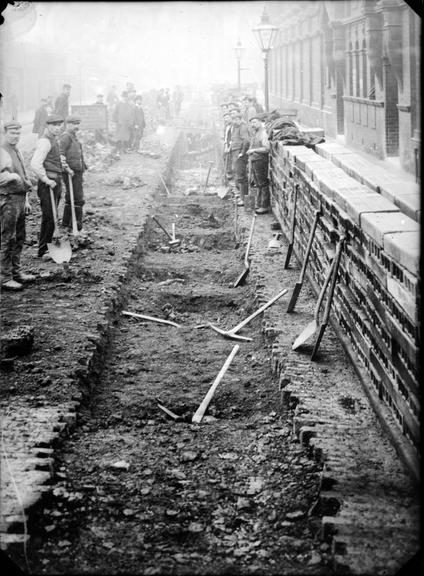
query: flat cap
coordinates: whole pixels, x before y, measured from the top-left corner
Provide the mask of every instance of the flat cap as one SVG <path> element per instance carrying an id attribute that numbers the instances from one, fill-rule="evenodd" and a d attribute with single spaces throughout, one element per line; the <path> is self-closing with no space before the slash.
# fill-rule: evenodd
<path id="1" fill-rule="evenodd" d="M 81 123 L 81 118 L 77 116 L 73 115 L 71 115 L 66 118 L 66 123 L 79 124 Z"/>
<path id="2" fill-rule="evenodd" d="M 18 122 L 13 120 L 11 121 L 9 121 L 4 124 L 4 130 L 12 129 L 13 128 L 17 129 L 21 129 L 23 125 Z"/>
<path id="3" fill-rule="evenodd" d="M 56 124 L 63 123 L 64 119 L 60 116 L 56 114 L 50 114 L 46 119 L 46 124 Z"/>

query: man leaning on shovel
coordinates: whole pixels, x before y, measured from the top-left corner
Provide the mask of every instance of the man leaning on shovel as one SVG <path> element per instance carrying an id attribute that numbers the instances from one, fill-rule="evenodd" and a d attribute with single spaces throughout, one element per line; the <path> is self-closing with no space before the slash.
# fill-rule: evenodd
<path id="1" fill-rule="evenodd" d="M 62 172 L 65 171 L 73 176 L 73 172 L 67 164 L 65 158 L 61 155 L 58 138 L 64 121 L 59 115 L 53 114 L 47 117 L 46 122 L 47 127 L 43 135 L 37 142 L 36 148 L 31 161 L 31 167 L 38 178 L 38 184 L 37 193 L 40 200 L 40 205 L 42 214 L 38 250 L 38 257 L 42 258 L 47 253 L 48 249 L 47 244 L 52 242 L 55 225 L 50 194 L 50 189 L 52 189 L 57 208 L 60 200 L 62 188 Z"/>
<path id="2" fill-rule="evenodd" d="M 83 173 L 87 168 L 83 155 L 82 146 L 77 136 L 81 119 L 76 116 L 69 116 L 66 120 L 66 128 L 60 137 L 60 150 L 63 155 L 70 170 L 67 170 L 68 174 L 64 176 L 66 189 L 65 202 L 62 221 L 62 226 L 72 232 L 72 219 L 70 191 L 70 179 L 72 179 L 72 185 L 74 200 L 76 218 L 78 231 L 82 230 L 83 210 L 84 201 L 83 190 Z"/>
<path id="3" fill-rule="evenodd" d="M 23 289 L 23 283 L 35 280 L 35 275 L 25 274 L 21 271 L 21 255 L 25 239 L 25 216 L 30 213 L 31 209 L 27 196 L 32 187 L 31 183 L 27 175 L 22 157 L 17 147 L 21 132 L 22 125 L 18 122 L 12 121 L 4 124 L 4 138 L 0 150 L 0 211 L 1 233 L 1 289 L 16 291 Z"/>

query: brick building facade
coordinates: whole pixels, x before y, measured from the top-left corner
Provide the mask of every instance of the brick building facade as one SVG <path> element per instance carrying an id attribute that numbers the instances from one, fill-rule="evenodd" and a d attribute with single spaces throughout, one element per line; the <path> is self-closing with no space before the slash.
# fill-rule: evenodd
<path id="1" fill-rule="evenodd" d="M 399 156 L 401 167 L 412 173 L 418 171 L 420 140 L 420 17 L 402 0 L 348 0 L 333 2 L 272 2 L 267 5 L 271 21 L 280 28 L 270 54 L 269 69 L 270 106 L 276 108 L 296 108 L 300 122 L 308 125 L 322 127 L 328 139 L 344 134 L 346 145 L 359 149 L 383 159 L 390 156 Z"/>

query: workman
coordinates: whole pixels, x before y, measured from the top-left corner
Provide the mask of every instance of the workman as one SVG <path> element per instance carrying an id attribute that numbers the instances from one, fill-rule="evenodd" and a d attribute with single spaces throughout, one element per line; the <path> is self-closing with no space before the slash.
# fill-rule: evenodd
<path id="1" fill-rule="evenodd" d="M 1 266 L 1 288 L 6 290 L 15 291 L 23 290 L 23 283 L 34 281 L 36 276 L 23 273 L 21 269 L 21 255 L 25 239 L 25 220 L 31 209 L 28 198 L 28 194 L 32 188 L 31 182 L 26 172 L 22 156 L 17 147 L 21 133 L 22 125 L 16 121 L 11 121 L 4 124 L 4 137 L 0 149 L 0 214 L 1 236 L 0 262 Z"/>
<path id="2" fill-rule="evenodd" d="M 264 124 L 260 116 L 253 116 L 250 120 L 251 139 L 249 148 L 247 151 L 250 163 L 251 174 L 253 178 L 257 192 L 255 199 L 255 212 L 258 214 L 264 214 L 270 211 L 270 199 L 268 174 L 269 156 L 270 145 Z"/>
<path id="3" fill-rule="evenodd" d="M 52 114 L 46 118 L 46 129 L 43 135 L 37 142 L 36 147 L 31 162 L 31 167 L 38 178 L 37 194 L 40 200 L 40 205 L 42 214 L 38 250 L 38 257 L 42 258 L 47 253 L 48 249 L 47 243 L 51 243 L 55 226 L 50 194 L 52 188 L 57 210 L 60 201 L 62 188 L 62 171 L 66 171 L 73 176 L 73 172 L 68 166 L 64 157 L 60 152 L 59 142 L 58 137 L 62 130 L 64 123 L 63 118 L 56 114 Z"/>
<path id="4" fill-rule="evenodd" d="M 248 192 L 247 162 L 248 158 L 246 154 L 250 144 L 250 138 L 247 124 L 243 121 L 241 112 L 232 109 L 231 114 L 232 121 L 230 150 L 231 152 L 231 166 L 235 176 L 235 184 L 237 190 L 235 194 L 238 206 L 244 206 L 244 199 Z"/>
<path id="5" fill-rule="evenodd" d="M 65 182 L 66 191 L 65 196 L 65 202 L 62 220 L 62 226 L 72 232 L 72 219 L 70 189 L 70 178 L 72 182 L 75 212 L 78 230 L 81 230 L 83 226 L 83 207 L 84 203 L 83 184 L 83 172 L 88 169 L 84 159 L 82 145 L 78 138 L 77 133 L 81 122 L 81 118 L 72 114 L 66 119 L 65 130 L 61 135 L 59 141 L 61 154 L 64 156 L 70 171 L 65 170 L 65 172 L 62 176 Z"/>
<path id="6" fill-rule="evenodd" d="M 62 88 L 62 93 L 56 98 L 54 108 L 54 113 L 64 119 L 69 115 L 69 98 L 71 91 L 71 84 L 64 84 Z"/>
<path id="7" fill-rule="evenodd" d="M 223 151 L 224 173 L 224 178 L 226 182 L 233 178 L 233 174 L 231 166 L 231 153 L 230 149 L 231 143 L 231 134 L 232 122 L 231 117 L 229 113 L 225 113 L 223 116 L 224 126 L 224 136 Z"/>

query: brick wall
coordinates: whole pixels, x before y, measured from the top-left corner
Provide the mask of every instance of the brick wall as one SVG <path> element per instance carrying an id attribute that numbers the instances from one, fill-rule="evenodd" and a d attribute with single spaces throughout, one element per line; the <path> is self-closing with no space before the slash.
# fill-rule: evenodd
<path id="1" fill-rule="evenodd" d="M 417 368 L 418 356 L 419 241 L 419 224 L 401 213 L 393 203 L 360 184 L 328 160 L 302 146 L 284 146 L 278 141 L 273 146 L 270 164 L 272 208 L 285 233 L 289 236 L 294 192 L 297 186 L 297 210 L 294 249 L 300 261 L 305 250 L 315 210 L 321 207 L 322 213 L 312 247 L 308 275 L 312 285 L 319 290 L 334 253 L 336 243 L 342 235 L 346 237 L 332 311 L 332 318 L 343 330 L 369 376 L 368 385 L 390 409 L 405 436 L 418 453 L 420 438 L 419 416 L 420 412 Z"/>

